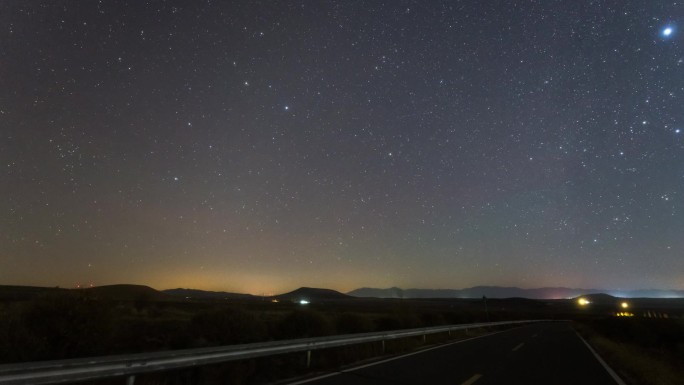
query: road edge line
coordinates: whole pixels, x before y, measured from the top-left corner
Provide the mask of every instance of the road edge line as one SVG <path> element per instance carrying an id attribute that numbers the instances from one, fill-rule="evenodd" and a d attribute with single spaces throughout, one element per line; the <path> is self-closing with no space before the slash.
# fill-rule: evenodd
<path id="1" fill-rule="evenodd" d="M 609 374 L 616 382 L 619 385 L 627 385 L 619 376 L 600 356 L 582 336 L 576 331 L 575 332 L 578 337 L 586 346 L 599 362 Z"/>
<path id="2" fill-rule="evenodd" d="M 467 380 L 460 385 L 472 385 L 482 377 L 482 374 L 479 374 L 477 373 L 475 374 Z"/>
<path id="3" fill-rule="evenodd" d="M 307 383 L 346 373 L 381 364 L 395 360 L 407 357 L 429 351 L 469 341 L 494 335 L 512 330 L 517 328 L 510 329 L 499 331 L 488 334 L 452 342 L 420 350 L 374 362 L 339 371 L 318 376 L 294 382 L 287 382 L 286 385 L 298 385 Z"/>

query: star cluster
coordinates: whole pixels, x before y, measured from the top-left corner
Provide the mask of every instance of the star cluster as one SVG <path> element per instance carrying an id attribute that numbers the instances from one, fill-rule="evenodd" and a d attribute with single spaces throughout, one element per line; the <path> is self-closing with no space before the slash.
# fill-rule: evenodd
<path id="1" fill-rule="evenodd" d="M 460 288 L 479 284 L 619 288 L 684 288 L 684 48 L 676 26 L 684 21 L 684 4 L 673 1 L 531 1 L 497 2 L 461 1 L 328 1 L 324 2 L 104 1 L 95 2 L 10 0 L 0 3 L 0 260 L 0 283 L 73 286 L 79 283 L 143 283 L 159 288 L 189 287 L 257 293 L 282 291 L 304 285 L 347 290 L 362 286 L 383 286 Z"/>

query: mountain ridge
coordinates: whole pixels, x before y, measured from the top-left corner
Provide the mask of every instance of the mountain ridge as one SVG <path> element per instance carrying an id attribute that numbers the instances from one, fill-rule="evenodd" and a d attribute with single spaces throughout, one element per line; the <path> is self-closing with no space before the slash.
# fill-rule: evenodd
<path id="1" fill-rule="evenodd" d="M 490 298 L 511 298 L 516 297 L 534 299 L 553 299 L 574 298 L 578 296 L 590 294 L 607 294 L 617 297 L 640 298 L 659 298 L 684 297 L 684 290 L 672 290 L 652 289 L 630 290 L 587 289 L 560 287 L 547 287 L 526 289 L 507 286 L 475 286 L 470 288 L 456 289 L 421 289 L 417 288 L 403 289 L 397 287 L 385 288 L 371 288 L 365 287 L 349 291 L 347 295 L 366 298 L 411 298 L 415 299 L 426 298 L 480 298 L 484 296 Z"/>
<path id="2" fill-rule="evenodd" d="M 422 289 L 418 288 L 402 289 L 398 287 L 382 288 L 363 287 L 344 293 L 332 289 L 303 287 L 281 294 L 266 296 L 220 291 L 210 291 L 182 288 L 159 290 L 143 285 L 116 284 L 82 288 L 69 288 L 11 285 L 0 285 L 0 300 L 29 300 L 51 293 L 70 293 L 77 292 L 88 293 L 98 298 L 120 300 L 163 300 L 211 299 L 230 300 L 273 299 L 298 301 L 302 299 L 323 300 L 352 300 L 358 298 L 396 298 L 417 299 L 440 298 L 466 299 L 471 298 L 516 298 L 539 299 L 569 299 L 584 295 L 605 294 L 619 298 L 684 298 L 684 290 L 643 289 L 634 290 L 585 289 L 561 287 L 547 287 L 526 289 L 510 286 L 477 286 L 461 289 Z"/>
<path id="3" fill-rule="evenodd" d="M 170 289 L 162 290 L 162 292 L 175 297 L 186 299 L 253 299 L 259 297 L 249 294 L 238 293 L 222 291 L 211 291 L 186 288 L 177 288 L 175 289 Z"/>

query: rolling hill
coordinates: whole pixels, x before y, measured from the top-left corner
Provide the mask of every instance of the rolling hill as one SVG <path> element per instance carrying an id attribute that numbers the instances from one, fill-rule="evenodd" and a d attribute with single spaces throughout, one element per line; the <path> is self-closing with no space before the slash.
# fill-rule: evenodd
<path id="1" fill-rule="evenodd" d="M 305 300 L 315 302 L 338 300 L 346 300 L 355 299 L 355 297 L 344 294 L 334 290 L 329 289 L 317 288 L 302 287 L 291 292 L 289 292 L 272 297 L 280 301 L 290 301 L 297 302 L 301 300 Z"/>

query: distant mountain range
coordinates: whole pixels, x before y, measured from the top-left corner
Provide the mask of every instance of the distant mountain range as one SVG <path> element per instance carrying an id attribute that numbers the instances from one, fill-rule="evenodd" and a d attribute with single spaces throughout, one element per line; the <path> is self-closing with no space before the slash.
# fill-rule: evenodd
<path id="1" fill-rule="evenodd" d="M 612 295 L 616 297 L 639 298 L 669 298 L 684 297 L 684 290 L 623 290 L 591 289 L 582 289 L 559 287 L 550 287 L 530 289 L 524 289 L 516 287 L 484 286 L 477 286 L 463 289 L 404 289 L 393 287 L 384 289 L 376 288 L 361 288 L 348 292 L 348 295 L 356 297 L 395 298 L 480 298 L 484 296 L 491 298 L 510 298 L 517 297 L 533 299 L 553 299 L 572 298 L 582 295 L 603 293 Z"/>
<path id="2" fill-rule="evenodd" d="M 0 300 L 29 300 L 46 296 L 52 293 L 66 293 L 81 292 L 96 298 L 121 301 L 146 301 L 227 300 L 232 301 L 273 300 L 293 302 L 304 300 L 312 300 L 318 302 L 332 302 L 342 300 L 354 300 L 358 298 L 404 298 L 408 299 L 443 298 L 499 298 L 556 299 L 573 298 L 584 295 L 601 294 L 629 298 L 684 298 L 684 290 L 627 290 L 623 291 L 599 289 L 578 289 L 559 287 L 524 289 L 515 287 L 479 286 L 462 289 L 403 289 L 395 287 L 383 289 L 375 288 L 360 288 L 345 294 L 330 289 L 303 287 L 287 293 L 267 297 L 238 293 L 209 291 L 181 288 L 158 291 L 147 286 L 120 284 L 78 289 L 66 289 L 53 287 L 10 286 L 0 285 Z"/>

